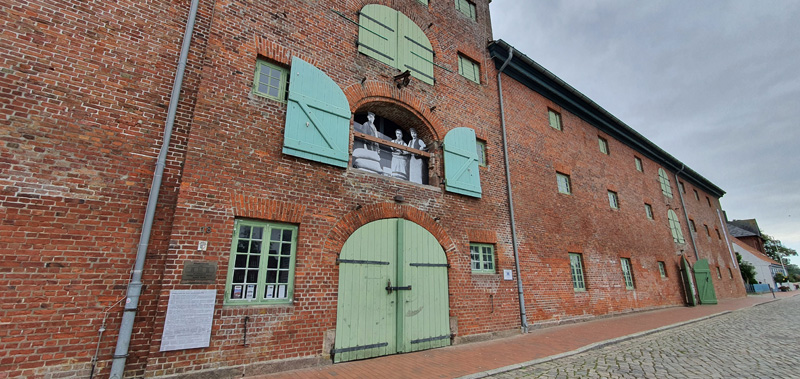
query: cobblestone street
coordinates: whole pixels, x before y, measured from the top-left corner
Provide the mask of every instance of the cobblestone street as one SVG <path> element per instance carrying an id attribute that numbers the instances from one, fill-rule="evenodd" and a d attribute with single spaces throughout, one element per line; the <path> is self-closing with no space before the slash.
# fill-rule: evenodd
<path id="1" fill-rule="evenodd" d="M 495 375 L 492 378 L 616 378 L 620 377 L 643 378 L 685 377 L 694 378 L 800 378 L 800 297 L 793 297 L 758 306 L 739 310 L 701 321 L 654 333 L 578 354 Z"/>

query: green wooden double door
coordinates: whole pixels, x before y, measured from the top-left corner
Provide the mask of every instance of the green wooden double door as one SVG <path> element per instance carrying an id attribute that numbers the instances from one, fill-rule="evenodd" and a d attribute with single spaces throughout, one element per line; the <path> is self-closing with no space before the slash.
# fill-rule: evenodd
<path id="1" fill-rule="evenodd" d="M 445 346 L 450 344 L 448 288 L 446 255 L 434 236 L 417 224 L 403 219 L 386 219 L 368 223 L 354 232 L 345 243 L 339 257 L 339 280 L 336 336 L 333 353 L 334 363 Z"/>

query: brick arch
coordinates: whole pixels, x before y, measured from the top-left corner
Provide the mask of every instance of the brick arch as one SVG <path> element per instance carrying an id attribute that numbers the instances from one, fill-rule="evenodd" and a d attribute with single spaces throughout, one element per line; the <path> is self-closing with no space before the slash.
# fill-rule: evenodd
<path id="1" fill-rule="evenodd" d="M 438 141 L 442 141 L 446 132 L 442 125 L 441 119 L 430 110 L 432 106 L 424 103 L 410 90 L 399 89 L 390 83 L 382 81 L 376 81 L 370 80 L 363 83 L 352 84 L 343 90 L 349 102 L 352 113 L 356 113 L 359 109 L 371 103 L 386 103 L 394 105 L 404 109 L 412 114 L 424 124 L 433 140 Z"/>
<path id="2" fill-rule="evenodd" d="M 393 203 L 379 203 L 364 206 L 345 215 L 329 232 L 324 244 L 324 261 L 331 264 L 335 264 L 336 257 L 349 237 L 359 228 L 371 222 L 383 219 L 400 218 L 416 223 L 432 234 L 437 240 L 445 252 L 448 262 L 453 262 L 456 246 L 446 232 L 436 220 L 422 211 L 411 206 Z"/>

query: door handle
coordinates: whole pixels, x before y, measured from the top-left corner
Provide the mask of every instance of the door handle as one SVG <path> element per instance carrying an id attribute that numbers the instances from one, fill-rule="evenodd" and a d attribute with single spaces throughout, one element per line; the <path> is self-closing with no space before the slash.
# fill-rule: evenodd
<path id="1" fill-rule="evenodd" d="M 397 286 L 392 286 L 390 280 L 388 280 L 387 285 L 385 288 L 387 292 L 387 294 L 391 294 L 393 291 L 404 290 L 411 290 L 412 286 L 411 285 L 403 287 Z"/>

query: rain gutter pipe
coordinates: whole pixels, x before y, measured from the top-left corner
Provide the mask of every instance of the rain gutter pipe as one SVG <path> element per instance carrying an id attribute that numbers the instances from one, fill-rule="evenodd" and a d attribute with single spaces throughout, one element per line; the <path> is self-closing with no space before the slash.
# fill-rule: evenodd
<path id="1" fill-rule="evenodd" d="M 524 296 L 523 286 L 520 269 L 518 247 L 515 221 L 513 200 L 510 171 L 510 165 L 507 144 L 506 130 L 503 101 L 503 95 L 501 77 L 502 72 L 513 57 L 514 49 L 509 45 L 509 53 L 508 57 L 498 71 L 497 78 L 500 110 L 502 134 L 503 134 L 503 149 L 505 164 L 506 181 L 508 198 L 513 250 L 517 282 L 522 332 L 527 334 L 528 328 L 527 317 Z"/>
<path id="2" fill-rule="evenodd" d="M 198 7 L 199 0 L 192 0 L 186 25 L 178 64 L 172 90 L 161 148 L 157 160 L 138 246 L 136 258 L 127 290 L 122 320 L 111 367 L 110 378 L 114 379 L 123 377 L 127 357 L 142 284 L 142 273 L 150 237 L 167 155 L 175 118 L 179 101 L 186 64 Z"/>
<path id="3" fill-rule="evenodd" d="M 686 222 L 689 232 L 690 239 L 694 250 L 695 259 L 699 260 L 698 252 L 693 233 L 692 232 L 690 220 L 688 214 L 680 185 L 679 174 L 683 172 L 685 168 L 685 164 L 682 164 L 680 169 L 675 175 L 676 184 L 678 188 L 678 192 Z"/>

